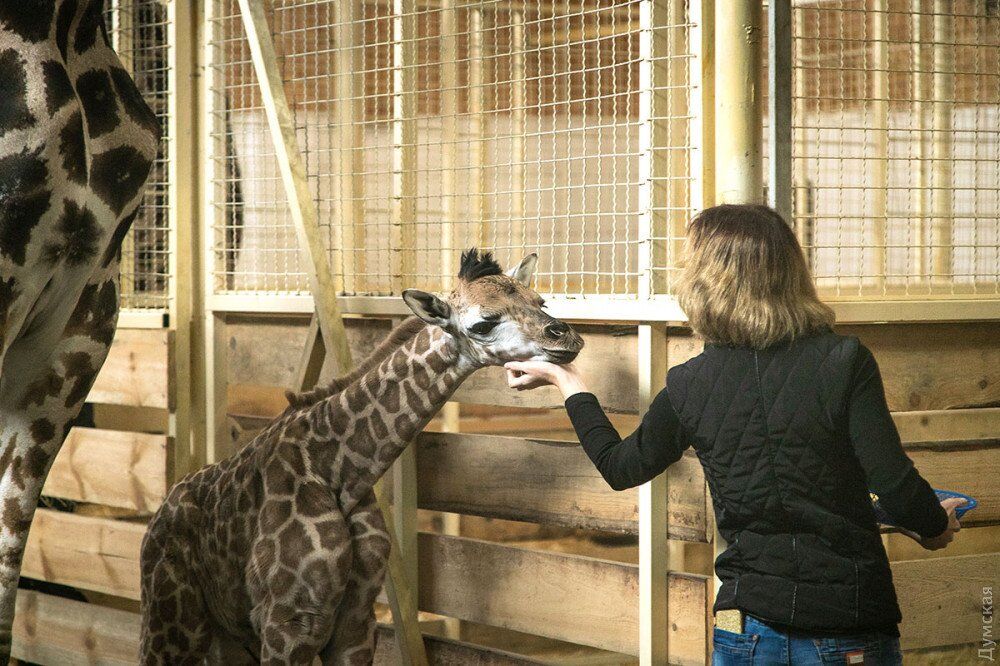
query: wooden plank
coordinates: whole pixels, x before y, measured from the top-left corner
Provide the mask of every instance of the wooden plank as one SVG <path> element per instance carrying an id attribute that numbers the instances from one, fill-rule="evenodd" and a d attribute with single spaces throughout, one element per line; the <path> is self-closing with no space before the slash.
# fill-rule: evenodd
<path id="1" fill-rule="evenodd" d="M 893 413 L 893 418 L 904 442 L 987 439 L 1000 436 L 1000 408 L 980 408 L 976 409 L 938 410 Z"/>
<path id="2" fill-rule="evenodd" d="M 100 518 L 93 518 L 43 509 L 36 512 L 28 540 L 21 572 L 23 576 L 136 600 L 140 599 L 140 579 L 139 556 L 146 525 Z"/>
<path id="3" fill-rule="evenodd" d="M 168 329 L 118 329 L 107 358 L 98 375 L 88 397 L 89 402 L 169 409 L 173 407 L 170 365 L 171 333 Z"/>
<path id="4" fill-rule="evenodd" d="M 140 619 L 138 614 L 93 604 L 61 598 L 33 591 L 19 590 L 13 632 L 12 656 L 21 661 L 42 664 L 57 664 L 61 666 L 91 665 L 122 666 L 138 663 Z"/>
<path id="5" fill-rule="evenodd" d="M 585 339 L 585 348 L 575 363 L 587 379 L 589 388 L 598 396 L 606 409 L 612 412 L 636 413 L 639 409 L 637 368 L 638 340 L 637 327 L 618 327 L 573 325 Z M 508 389 L 503 369 L 491 367 L 478 371 L 468 378 L 456 392 L 454 398 L 458 402 L 529 408 L 563 408 L 563 400 L 556 389 L 549 387 L 520 392 Z"/>
<path id="6" fill-rule="evenodd" d="M 550 663 L 509 652 L 441 637 L 424 635 L 429 660 L 436 666 L 465 666 L 472 664 L 479 666 L 532 666 Z M 374 664 L 395 664 L 397 659 L 392 647 L 395 636 L 390 626 L 378 625 Z"/>
<path id="7" fill-rule="evenodd" d="M 634 655 L 639 651 L 639 617 L 638 610 L 639 572 L 637 566 L 584 557 L 537 551 L 459 537 L 429 534 L 420 534 L 420 597 L 422 610 L 467 620 Z M 670 663 L 703 663 L 706 650 L 707 622 L 706 606 L 707 578 L 700 576 L 673 573 L 669 579 L 669 602 L 672 622 L 662 630 L 669 631 Z"/>
<path id="8" fill-rule="evenodd" d="M 984 588 L 996 589 L 997 574 L 1000 570 L 1000 553 L 983 554 L 897 562 L 892 564 L 893 579 L 898 595 L 903 618 L 900 628 L 902 648 L 909 649 L 967 643 L 982 639 L 984 627 Z"/>
<path id="9" fill-rule="evenodd" d="M 498 436 L 423 432 L 418 439 L 418 507 L 426 509 L 563 526 L 637 534 L 638 529 L 638 494 L 635 489 L 619 492 L 612 491 L 577 443 Z M 704 478 L 699 460 L 689 451 L 672 469 L 667 504 L 670 538 L 702 541 L 706 539 Z M 488 479 L 501 479 L 505 481 L 493 483 Z"/>
<path id="10" fill-rule="evenodd" d="M 880 367 L 890 409 L 894 411 L 916 411 L 998 406 L 1000 400 L 1000 322 L 965 322 L 960 323 L 888 324 L 844 325 L 836 328 L 839 334 L 856 336 L 872 351 Z M 701 353 L 702 343 L 685 329 L 672 329 L 667 351 L 673 366 Z M 585 348 L 582 357 L 589 353 Z"/>
<path id="11" fill-rule="evenodd" d="M 975 525 L 1000 523 L 1000 438 L 988 440 L 922 442 L 906 443 L 905 449 L 920 473 L 934 488 L 958 491 L 974 497 L 979 503 L 976 509 L 968 514 L 962 524 Z"/>
<path id="12" fill-rule="evenodd" d="M 143 513 L 152 513 L 164 499 L 167 489 L 167 436 L 76 427 L 72 429 L 55 460 L 46 480 L 42 494 L 78 501 L 131 509 Z"/>

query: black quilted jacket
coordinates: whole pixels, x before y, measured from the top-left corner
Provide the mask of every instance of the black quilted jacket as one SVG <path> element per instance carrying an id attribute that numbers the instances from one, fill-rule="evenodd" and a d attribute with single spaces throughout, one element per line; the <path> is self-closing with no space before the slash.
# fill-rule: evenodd
<path id="1" fill-rule="evenodd" d="M 692 445 L 702 463 L 711 492 L 720 533 L 729 544 L 715 564 L 721 583 L 714 610 L 738 608 L 774 625 L 830 633 L 877 630 L 896 634 L 900 615 L 888 562 L 876 525 L 868 490 L 878 492 L 882 505 L 901 525 L 928 537 L 942 533 L 948 523 L 944 510 L 905 454 L 886 405 L 882 381 L 871 353 L 856 339 L 829 332 L 762 350 L 707 345 L 702 355 L 670 370 L 666 389 L 656 398 L 639 429 L 621 440 L 592 394 L 577 394 L 567 399 L 567 408 L 585 450 L 611 485 L 619 489 L 638 485 L 656 476 Z"/>

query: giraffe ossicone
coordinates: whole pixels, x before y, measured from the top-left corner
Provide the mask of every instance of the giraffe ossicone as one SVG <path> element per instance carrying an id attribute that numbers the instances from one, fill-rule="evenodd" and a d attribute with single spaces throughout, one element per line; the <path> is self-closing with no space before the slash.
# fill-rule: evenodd
<path id="1" fill-rule="evenodd" d="M 289 395 L 289 407 L 242 450 L 181 480 L 174 488 L 151 521 L 142 547 L 142 664 L 226 663 L 309 664 L 318 656 L 324 664 L 370 664 L 374 655 L 374 603 L 383 583 L 389 547 L 388 535 L 372 487 L 467 377 L 480 368 L 516 360 L 573 361 L 584 342 L 571 327 L 543 312 L 544 300 L 528 286 L 538 258 L 531 254 L 505 275 L 490 253 L 464 252 L 455 289 L 444 298 L 419 290 L 405 290 L 403 298 L 415 314 L 396 327 L 382 344 L 352 372 L 317 390 Z"/>

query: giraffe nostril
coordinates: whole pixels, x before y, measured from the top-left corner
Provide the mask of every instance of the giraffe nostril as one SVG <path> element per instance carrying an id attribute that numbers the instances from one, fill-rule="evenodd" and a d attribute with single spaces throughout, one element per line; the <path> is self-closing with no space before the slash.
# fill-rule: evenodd
<path id="1" fill-rule="evenodd" d="M 569 326 L 562 322 L 553 322 L 545 327 L 544 331 L 547 336 L 554 339 L 558 339 L 561 338 L 569 332 Z"/>

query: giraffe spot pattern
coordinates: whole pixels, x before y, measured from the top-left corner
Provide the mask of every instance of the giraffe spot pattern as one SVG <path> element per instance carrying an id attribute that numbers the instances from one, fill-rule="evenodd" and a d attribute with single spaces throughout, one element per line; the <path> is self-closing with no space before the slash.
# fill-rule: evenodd
<path id="1" fill-rule="evenodd" d="M 81 75 L 76 79 L 76 91 L 83 107 L 88 133 L 91 138 L 97 138 L 117 128 L 120 122 L 117 99 L 111 78 L 105 70 L 89 70 Z"/>
<path id="2" fill-rule="evenodd" d="M 19 404 L 19 408 L 24 410 L 33 405 L 40 407 L 48 397 L 56 396 L 60 394 L 64 384 L 64 379 L 55 369 L 50 367 L 44 374 L 28 384 L 23 397 Z"/>
<path id="3" fill-rule="evenodd" d="M 120 67 L 112 67 L 110 73 L 113 83 L 127 115 L 147 132 L 152 135 L 158 137 L 162 136 L 162 129 L 155 113 L 147 104 L 127 71 Z"/>
<path id="4" fill-rule="evenodd" d="M 68 180 L 80 185 L 86 185 L 88 179 L 86 150 L 82 114 L 77 110 L 69 118 L 60 133 L 59 152 L 62 157 L 63 168 Z"/>
<path id="5" fill-rule="evenodd" d="M 151 167 L 151 162 L 132 146 L 120 146 L 95 155 L 92 161 L 91 185 L 98 196 L 109 205 L 116 214 L 120 214 L 128 203 L 134 199 L 144 185 Z"/>
<path id="6" fill-rule="evenodd" d="M 9 131 L 22 129 L 33 126 L 35 118 L 27 106 L 27 76 L 23 62 L 18 52 L 14 49 L 8 49 L 0 53 L 0 138 Z"/>
<path id="7" fill-rule="evenodd" d="M 6 0 L 0 3 L 0 23 L 5 28 L 15 33 L 27 42 L 38 42 L 48 37 L 55 6 L 53 0 Z"/>
<path id="8" fill-rule="evenodd" d="M 67 103 L 76 97 L 71 82 L 63 64 L 53 60 L 49 60 L 42 63 L 42 67 L 46 94 L 46 107 L 50 116 L 54 114 Z"/>
<path id="9" fill-rule="evenodd" d="M 76 52 L 82 54 L 94 47 L 98 36 L 101 33 L 103 41 L 107 41 L 102 13 L 104 2 L 90 2 L 79 20 L 74 38 L 74 48 Z"/>
<path id="10" fill-rule="evenodd" d="M 24 265 L 26 249 L 32 231 L 48 208 L 51 196 L 48 186 L 48 170 L 40 155 L 40 148 L 30 153 L 27 149 L 19 153 L 0 158 L 0 251 L 18 265 Z"/>
<path id="11" fill-rule="evenodd" d="M 10 310 L 21 292 L 17 287 L 14 276 L 5 280 L 0 277 L 0 348 L 5 347 L 5 339 Z"/>
<path id="12" fill-rule="evenodd" d="M 4 502 L 2 519 L 4 527 L 11 533 L 22 533 L 30 527 L 30 520 L 24 513 L 17 498 L 7 498 Z"/>
<path id="13" fill-rule="evenodd" d="M 64 203 L 64 210 L 55 230 L 58 235 L 57 240 L 48 242 L 43 248 L 43 259 L 53 264 L 63 260 L 71 267 L 84 264 L 97 254 L 97 247 L 101 232 L 95 216 L 86 208 L 81 209 L 75 202 L 67 200 Z"/>
<path id="14" fill-rule="evenodd" d="M 112 262 L 116 260 L 120 262 L 121 258 L 122 245 L 126 236 L 139 212 L 138 206 L 118 224 L 111 236 L 103 257 L 101 261 L 102 267 L 107 268 Z"/>
<path id="15" fill-rule="evenodd" d="M 37 444 L 43 444 L 53 439 L 56 432 L 54 424 L 47 418 L 40 418 L 33 421 L 29 428 L 30 433 L 32 437 Z"/>
<path id="16" fill-rule="evenodd" d="M 84 335 L 103 345 L 110 345 L 114 337 L 117 311 L 118 311 L 118 296 L 116 284 L 110 280 L 102 284 L 90 284 L 85 287 L 75 308 L 68 321 L 64 332 L 65 336 Z"/>
<path id="17" fill-rule="evenodd" d="M 64 63 L 67 59 L 69 35 L 70 29 L 78 7 L 77 0 L 64 0 L 59 10 L 56 20 L 56 43 Z"/>
<path id="18" fill-rule="evenodd" d="M 83 403 L 99 370 L 93 366 L 90 354 L 83 352 L 71 352 L 63 355 L 62 360 L 65 370 L 65 377 L 67 381 L 72 381 L 73 385 L 66 398 L 65 405 L 68 409 L 74 405 Z"/>

